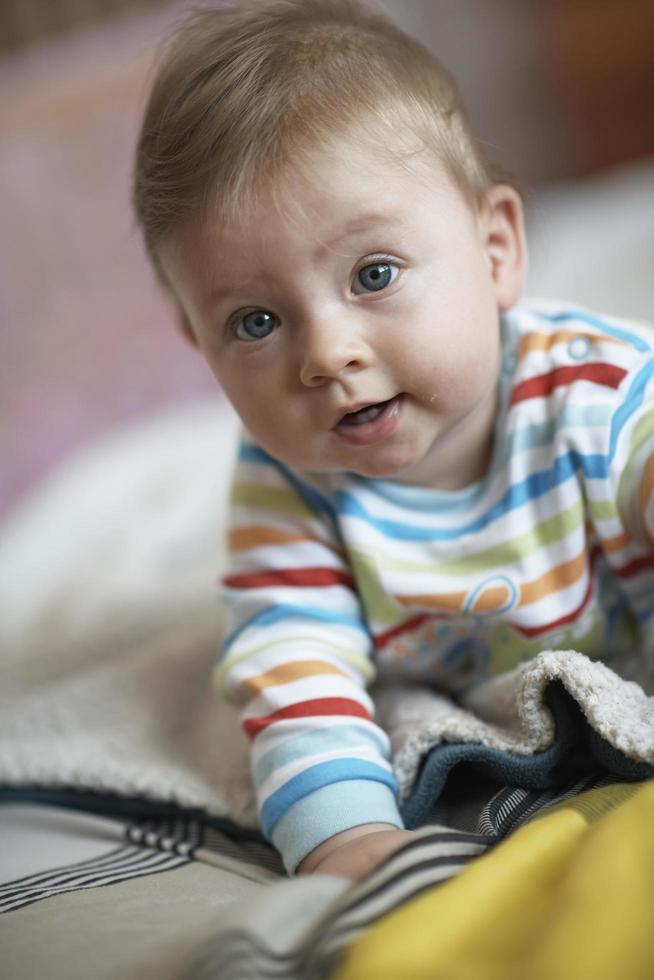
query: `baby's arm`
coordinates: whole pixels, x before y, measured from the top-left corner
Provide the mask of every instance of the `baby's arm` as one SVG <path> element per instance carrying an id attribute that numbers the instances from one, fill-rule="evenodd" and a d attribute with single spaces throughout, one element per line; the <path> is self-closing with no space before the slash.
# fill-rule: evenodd
<path id="1" fill-rule="evenodd" d="M 230 629 L 217 671 L 218 684 L 230 699 L 242 706 L 241 724 L 251 743 L 252 770 L 263 832 L 281 853 L 290 872 L 323 843 L 343 833 L 371 823 L 400 828 L 402 823 L 395 799 L 396 787 L 389 760 L 390 750 L 387 736 L 373 721 L 373 704 L 364 687 L 374 676 L 371 660 L 372 644 L 328 500 L 253 445 L 243 446 L 233 496 L 231 539 L 232 566 L 225 580 Z"/>

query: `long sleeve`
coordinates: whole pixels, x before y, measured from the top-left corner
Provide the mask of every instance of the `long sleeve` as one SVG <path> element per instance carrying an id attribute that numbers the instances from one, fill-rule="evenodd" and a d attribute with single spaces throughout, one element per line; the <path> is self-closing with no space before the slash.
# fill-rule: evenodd
<path id="1" fill-rule="evenodd" d="M 395 799 L 395 782 L 390 768 L 388 736 L 373 722 L 373 706 L 364 686 L 373 679 L 372 645 L 328 498 L 285 468 L 252 443 L 242 445 L 233 488 L 229 545 L 231 562 L 224 589 L 229 621 L 228 635 L 216 670 L 216 683 L 223 694 L 242 708 L 241 724 L 251 744 L 252 770 L 263 832 L 280 851 L 290 872 L 317 845 L 339 831 L 370 821 L 402 825 Z"/>

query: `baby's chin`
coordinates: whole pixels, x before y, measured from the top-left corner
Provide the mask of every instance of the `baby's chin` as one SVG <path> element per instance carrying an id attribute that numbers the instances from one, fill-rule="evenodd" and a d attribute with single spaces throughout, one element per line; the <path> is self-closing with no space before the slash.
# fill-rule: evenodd
<path id="1" fill-rule="evenodd" d="M 354 461 L 354 463 L 342 464 L 338 463 L 330 464 L 324 461 L 320 462 L 313 466 L 294 467 L 319 474 L 349 474 L 367 479 L 394 480 L 411 483 L 411 474 L 415 464 L 415 459 L 394 458 L 378 459 L 374 458 Z"/>
<path id="2" fill-rule="evenodd" d="M 420 466 L 424 453 L 418 444 L 407 444 L 403 439 L 402 444 L 379 445 L 355 452 L 330 452 L 328 446 L 323 453 L 312 447 L 312 451 L 302 452 L 302 446 L 274 445 L 261 439 L 259 443 L 274 459 L 291 470 L 319 475 L 342 474 L 349 473 L 363 478 L 396 480 L 411 483 L 414 470 Z M 250 428 L 250 432 L 256 440 L 257 436 Z"/>

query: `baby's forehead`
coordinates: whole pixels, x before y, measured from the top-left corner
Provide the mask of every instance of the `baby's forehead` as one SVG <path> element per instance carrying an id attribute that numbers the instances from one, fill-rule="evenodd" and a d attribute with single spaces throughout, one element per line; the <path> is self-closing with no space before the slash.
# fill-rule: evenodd
<path id="1" fill-rule="evenodd" d="M 394 147 L 335 140 L 332 144 L 308 151 L 299 158 L 288 161 L 271 174 L 264 174 L 251 186 L 243 189 L 238 197 L 224 195 L 218 186 L 200 219 L 220 228 L 224 238 L 239 240 L 265 230 L 267 223 L 282 221 L 290 225 L 303 225 L 308 233 L 314 224 L 333 228 L 332 235 L 344 235 L 369 228 L 379 222 L 399 219 L 408 202 L 412 202 L 430 187 L 451 188 L 453 183 L 444 164 L 425 149 L 407 148 L 406 142 Z"/>

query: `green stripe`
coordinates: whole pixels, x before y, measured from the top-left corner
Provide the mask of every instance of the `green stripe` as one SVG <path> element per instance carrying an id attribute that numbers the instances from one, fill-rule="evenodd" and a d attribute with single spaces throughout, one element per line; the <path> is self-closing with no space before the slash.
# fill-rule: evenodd
<path id="1" fill-rule="evenodd" d="M 599 501 L 588 498 L 587 503 L 588 511 L 593 521 L 597 521 L 613 519 L 617 517 L 619 512 L 616 501 L 612 500 Z"/>
<path id="2" fill-rule="evenodd" d="M 545 545 L 550 546 L 564 538 L 580 526 L 584 517 L 582 501 L 578 500 L 568 509 L 537 525 L 530 531 L 494 546 L 454 560 L 444 561 L 433 565 L 408 561 L 403 559 L 389 556 L 382 552 L 369 551 L 365 556 L 361 554 L 361 561 L 366 569 L 371 566 L 401 572 L 416 572 L 431 574 L 461 576 L 499 566 L 505 567 L 536 552 Z"/>
<path id="3" fill-rule="evenodd" d="M 374 554 L 358 550 L 350 550 L 349 555 L 350 564 L 354 574 L 357 592 L 367 619 L 373 622 L 378 630 L 406 619 L 407 611 L 404 607 L 399 607 L 389 594 L 380 586 L 377 561 Z"/>
<path id="4" fill-rule="evenodd" d="M 654 430 L 654 408 L 639 419 L 633 431 L 630 443 L 629 455 L 625 465 L 625 469 L 629 467 L 630 460 L 634 454 L 645 440 L 652 437 Z"/>
<path id="5" fill-rule="evenodd" d="M 626 515 L 630 513 L 632 502 L 635 502 L 639 513 L 641 512 L 640 489 L 644 466 L 652 450 L 651 444 L 654 434 L 654 408 L 639 419 L 632 433 L 628 456 L 619 478 L 617 497 L 617 502 L 620 512 Z"/>
<path id="6" fill-rule="evenodd" d="M 300 515 L 315 520 L 316 516 L 309 506 L 291 489 L 263 486 L 259 484 L 239 483 L 234 486 L 231 497 L 231 504 L 247 507 L 262 508 L 269 508 L 289 514 Z"/>

